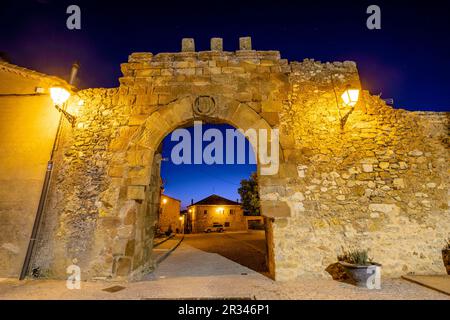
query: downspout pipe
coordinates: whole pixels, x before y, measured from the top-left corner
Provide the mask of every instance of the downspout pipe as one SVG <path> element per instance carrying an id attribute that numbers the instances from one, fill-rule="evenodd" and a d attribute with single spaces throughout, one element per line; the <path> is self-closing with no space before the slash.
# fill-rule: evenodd
<path id="1" fill-rule="evenodd" d="M 62 122 L 62 114 L 60 111 L 60 116 L 56 135 L 54 140 L 52 149 L 49 160 L 47 164 L 47 168 L 41 193 L 33 227 L 28 246 L 25 258 L 22 269 L 20 275 L 19 280 L 23 280 L 28 276 L 29 270 L 31 260 L 38 234 L 47 197 L 52 173 L 53 169 L 53 160 L 55 152 L 57 148 L 58 143 L 61 130 Z"/>

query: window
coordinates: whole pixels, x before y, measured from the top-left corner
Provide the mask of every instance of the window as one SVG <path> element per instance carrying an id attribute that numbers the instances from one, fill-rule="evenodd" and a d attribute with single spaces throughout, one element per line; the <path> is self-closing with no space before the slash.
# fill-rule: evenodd
<path id="1" fill-rule="evenodd" d="M 208 212 L 208 210 L 204 210 L 203 214 L 204 213 L 205 216 Z"/>
<path id="2" fill-rule="evenodd" d="M 230 227 L 230 222 L 225 222 L 224 226 L 226 227 Z"/>
<path id="3" fill-rule="evenodd" d="M 234 215 L 235 213 L 235 209 L 230 209 L 230 215 Z"/>

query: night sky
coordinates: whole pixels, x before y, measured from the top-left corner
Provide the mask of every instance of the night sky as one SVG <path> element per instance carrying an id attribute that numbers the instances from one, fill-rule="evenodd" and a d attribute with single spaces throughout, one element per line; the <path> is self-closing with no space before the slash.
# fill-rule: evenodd
<path id="1" fill-rule="evenodd" d="M 230 51 L 237 50 L 239 36 L 251 36 L 254 50 L 279 50 L 283 58 L 300 61 L 307 57 L 322 61 L 353 60 L 357 62 L 363 86 L 374 94 L 382 93 L 382 98 L 394 98 L 395 107 L 416 110 L 450 111 L 450 13 L 448 1 L 320 1 L 243 1 L 135 1 L 110 1 L 2 0 L 0 10 L 0 50 L 13 63 L 39 71 L 67 78 L 71 64 L 77 59 L 81 64 L 79 87 L 117 87 L 120 75 L 120 63 L 126 62 L 131 52 L 146 51 L 154 53 L 180 51 L 181 37 L 195 37 L 197 51 L 208 50 L 211 37 L 224 37 L 224 49 Z M 253 170 L 252 166 L 189 167 L 179 166 L 175 169 L 168 163 L 163 163 L 168 193 L 189 203 L 191 190 L 196 190 L 196 200 L 213 192 L 235 199 L 237 184 Z M 66 29 L 66 7 L 71 4 L 80 5 L 82 14 L 82 30 L 71 30 Z M 366 7 L 371 4 L 380 5 L 382 15 L 382 30 L 368 30 L 366 26 Z M 185 182 L 185 193 L 181 192 L 180 185 L 174 186 L 174 178 Z M 205 181 L 207 176 L 215 176 L 214 180 Z"/>

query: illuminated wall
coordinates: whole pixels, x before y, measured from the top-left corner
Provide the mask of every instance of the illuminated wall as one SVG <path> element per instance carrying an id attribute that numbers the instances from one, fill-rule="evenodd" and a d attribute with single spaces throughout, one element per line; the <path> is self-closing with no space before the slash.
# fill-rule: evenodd
<path id="1" fill-rule="evenodd" d="M 20 274 L 36 213 L 48 161 L 55 136 L 59 117 L 59 113 L 55 110 L 49 95 L 34 95 L 37 87 L 43 88 L 46 93 L 49 88 L 55 81 L 35 72 L 0 62 L 0 227 L 0 277 L 16 277 Z"/>
<path id="2" fill-rule="evenodd" d="M 180 218 L 180 211 L 181 205 L 180 200 L 175 199 L 170 197 L 166 195 L 162 195 L 161 197 L 160 212 L 158 222 L 159 228 L 160 226 L 161 231 L 166 232 L 170 226 L 173 232 L 175 232 L 177 228 L 180 232 L 182 229 L 182 224 Z"/>

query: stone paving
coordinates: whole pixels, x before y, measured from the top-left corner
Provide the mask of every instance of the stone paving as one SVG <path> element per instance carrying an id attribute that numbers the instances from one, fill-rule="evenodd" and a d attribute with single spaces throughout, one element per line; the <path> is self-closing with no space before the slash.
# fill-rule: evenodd
<path id="1" fill-rule="evenodd" d="M 81 290 L 68 290 L 65 286 L 65 281 L 49 280 L 30 280 L 22 281 L 7 279 L 0 279 L 0 299 L 150 299 L 173 298 L 225 298 L 278 299 L 427 299 L 450 300 L 449 296 L 401 279 L 383 279 L 382 290 L 370 290 L 358 288 L 348 284 L 326 279 L 307 279 L 285 282 L 275 282 L 259 273 L 240 265 L 217 254 L 202 251 L 183 243 L 173 253 L 160 264 L 158 269 L 143 281 L 130 283 L 101 281 L 95 282 L 82 282 Z M 116 285 L 126 287 L 122 290 L 114 293 L 105 292 L 101 290 Z"/>

